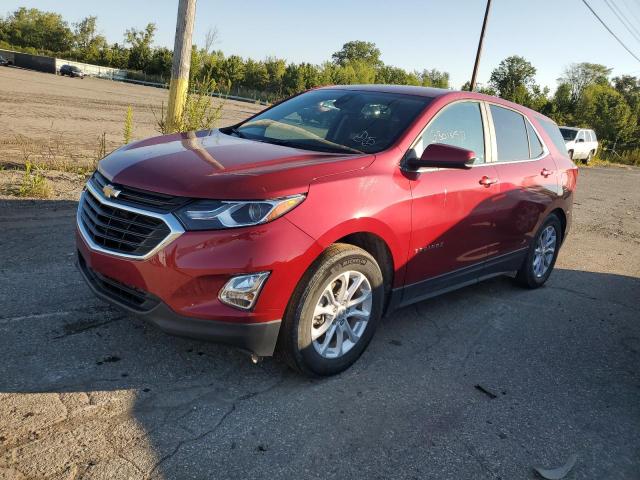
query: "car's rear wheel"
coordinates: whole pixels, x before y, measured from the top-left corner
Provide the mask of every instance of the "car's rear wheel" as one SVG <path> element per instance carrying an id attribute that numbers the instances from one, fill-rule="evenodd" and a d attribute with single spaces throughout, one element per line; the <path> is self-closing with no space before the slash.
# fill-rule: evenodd
<path id="1" fill-rule="evenodd" d="M 591 161 L 593 157 L 593 151 L 591 151 L 587 154 L 589 155 L 584 159 L 584 163 L 587 164 L 589 164 Z"/>
<path id="2" fill-rule="evenodd" d="M 530 288 L 537 288 L 543 285 L 549 277 L 554 267 L 562 240 L 562 231 L 561 222 L 555 214 L 551 214 L 546 219 L 541 226 L 530 244 L 526 257 L 516 276 L 516 281 L 523 286 Z"/>
<path id="3" fill-rule="evenodd" d="M 278 351 L 292 368 L 307 375 L 322 376 L 337 374 L 352 365 L 360 356 L 372 338 L 383 312 L 384 300 L 384 281 L 380 268 L 374 258 L 361 248 L 346 244 L 334 244 L 325 251 L 304 276 L 290 301 L 281 328 Z"/>

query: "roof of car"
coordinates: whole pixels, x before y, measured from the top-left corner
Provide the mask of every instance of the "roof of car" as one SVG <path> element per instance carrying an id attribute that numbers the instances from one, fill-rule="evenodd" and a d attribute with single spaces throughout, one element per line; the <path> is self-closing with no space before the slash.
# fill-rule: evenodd
<path id="1" fill-rule="evenodd" d="M 560 128 L 564 128 L 568 130 L 575 130 L 576 132 L 580 130 L 585 130 L 588 132 L 593 132 L 593 130 L 589 128 L 571 127 L 565 127 L 564 125 L 560 125 Z"/>
<path id="2" fill-rule="evenodd" d="M 363 85 L 336 85 L 324 87 L 323 88 L 378 92 L 385 93 L 393 93 L 426 97 L 433 98 L 454 92 L 453 90 L 438 88 L 416 86 L 400 85 L 370 84 L 365 84 Z"/>

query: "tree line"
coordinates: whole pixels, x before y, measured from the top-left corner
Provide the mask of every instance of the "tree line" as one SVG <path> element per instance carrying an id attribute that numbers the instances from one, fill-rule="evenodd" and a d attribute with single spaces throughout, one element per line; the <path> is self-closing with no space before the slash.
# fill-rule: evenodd
<path id="1" fill-rule="evenodd" d="M 535 83 L 536 69 L 526 58 L 515 55 L 505 59 L 492 71 L 489 82 L 477 90 L 527 106 L 553 118 L 558 124 L 593 128 L 612 159 L 640 165 L 640 78 L 628 74 L 611 78 L 611 69 L 603 65 L 590 63 L 578 63 L 567 66 L 558 80 L 558 86 L 553 93 Z M 235 94 L 267 101 L 275 101 L 292 94 L 321 85 L 378 83 L 401 84 L 450 88 L 449 73 L 435 69 L 409 71 L 385 64 L 381 59 L 381 52 L 373 42 L 353 41 L 347 43 L 328 60 L 319 65 L 304 62 L 292 63 L 272 56 L 263 60 L 246 59 L 236 55 L 227 56 L 215 48 L 216 30 L 209 30 L 202 46 L 193 45 L 190 74 L 192 82 L 213 80 L 220 88 Z M 122 42 L 109 43 L 99 32 L 95 15 L 70 25 L 60 14 L 22 7 L 0 19 L 0 47 L 38 54 L 52 55 L 84 62 L 128 70 L 131 77 L 166 82 L 170 77 L 172 50 L 154 45 L 156 25 L 150 22 L 144 29 L 131 28 L 125 31 Z M 461 88 L 469 89 L 468 83 Z"/>

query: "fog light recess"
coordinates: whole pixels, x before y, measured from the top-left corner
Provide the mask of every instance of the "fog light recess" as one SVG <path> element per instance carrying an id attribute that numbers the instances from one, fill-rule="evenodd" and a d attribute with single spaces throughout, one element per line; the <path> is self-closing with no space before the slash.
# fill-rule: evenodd
<path id="1" fill-rule="evenodd" d="M 256 302 L 261 289 L 271 272 L 260 272 L 258 273 L 235 276 L 228 281 L 220 291 L 219 298 L 222 303 L 245 310 L 250 310 Z"/>

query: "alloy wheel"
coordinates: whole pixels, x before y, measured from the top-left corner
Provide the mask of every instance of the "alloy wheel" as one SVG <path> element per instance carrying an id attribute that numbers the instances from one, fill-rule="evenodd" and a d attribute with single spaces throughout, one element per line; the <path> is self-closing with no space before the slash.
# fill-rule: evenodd
<path id="1" fill-rule="evenodd" d="M 536 277 L 539 278 L 543 277 L 549 269 L 553 260 L 557 243 L 557 237 L 556 230 L 553 225 L 548 225 L 541 233 L 537 240 L 536 247 L 534 251 L 533 262 L 533 271 Z"/>
<path id="2" fill-rule="evenodd" d="M 372 291 L 370 282 L 363 273 L 356 271 L 346 271 L 331 279 L 325 287 L 315 307 L 311 327 L 311 336 L 314 349 L 323 357 L 333 359 L 341 357 L 351 350 L 363 336 L 371 316 L 372 302 Z"/>

